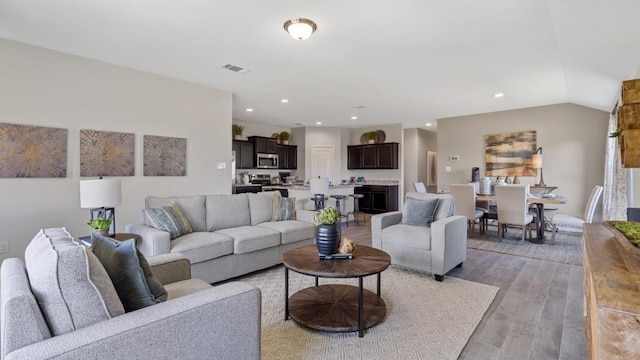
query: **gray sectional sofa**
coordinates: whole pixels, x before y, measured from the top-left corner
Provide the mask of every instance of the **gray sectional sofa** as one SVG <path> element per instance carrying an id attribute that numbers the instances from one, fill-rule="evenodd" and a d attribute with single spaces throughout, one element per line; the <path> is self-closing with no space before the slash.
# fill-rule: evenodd
<path id="1" fill-rule="evenodd" d="M 199 279 L 192 278 L 188 260 L 182 254 L 167 254 L 147 258 L 150 269 L 166 290 L 168 297 L 167 301 L 124 313 L 123 305 L 107 272 L 93 252 L 70 237 L 65 229 L 43 229 L 29 245 L 25 254 L 25 260 L 18 258 L 5 258 L 0 269 L 1 334 L 0 359 L 75 359 L 261 359 L 261 290 L 243 282 L 230 282 L 213 287 Z"/>
<path id="2" fill-rule="evenodd" d="M 152 256 L 168 253 L 181 253 L 187 256 L 191 263 L 193 277 L 205 280 L 209 283 L 214 283 L 280 264 L 282 254 L 289 249 L 314 243 L 315 235 L 315 227 L 313 221 L 314 212 L 302 210 L 296 212 L 297 220 L 272 221 L 274 198 L 281 195 L 276 192 L 250 193 L 227 195 L 207 195 L 160 197 L 149 196 L 145 200 L 145 208 L 156 208 L 176 203 L 189 222 L 193 231 L 171 240 L 168 232 L 150 226 L 143 211 L 141 224 L 133 224 L 125 226 L 126 232 L 138 234 L 142 239 L 139 248 L 145 256 Z"/>

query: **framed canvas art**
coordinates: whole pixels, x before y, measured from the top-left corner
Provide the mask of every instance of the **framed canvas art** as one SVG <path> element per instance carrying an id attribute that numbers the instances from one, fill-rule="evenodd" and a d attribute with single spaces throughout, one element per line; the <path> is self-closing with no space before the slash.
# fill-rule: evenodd
<path id="1" fill-rule="evenodd" d="M 186 138 L 167 137 L 161 136 L 144 135 L 143 143 L 144 145 L 144 176 L 186 176 L 186 153 L 187 149 L 186 142 Z"/>
<path id="2" fill-rule="evenodd" d="M 135 135 L 132 133 L 123 133 L 80 129 L 80 176 L 134 176 L 134 155 Z"/>
<path id="3" fill-rule="evenodd" d="M 531 158 L 536 149 L 537 135 L 536 131 L 524 131 L 520 132 L 512 132 L 485 136 L 486 150 L 485 154 L 486 170 L 486 176 L 531 176 L 535 177 L 537 173 L 536 169 L 531 166 Z"/>
<path id="4" fill-rule="evenodd" d="M 38 178 L 45 178 L 66 177 L 67 163 L 67 151 L 68 133 L 67 129 L 47 127 L 0 123 L 0 178 L 17 178 L 21 177 Z"/>

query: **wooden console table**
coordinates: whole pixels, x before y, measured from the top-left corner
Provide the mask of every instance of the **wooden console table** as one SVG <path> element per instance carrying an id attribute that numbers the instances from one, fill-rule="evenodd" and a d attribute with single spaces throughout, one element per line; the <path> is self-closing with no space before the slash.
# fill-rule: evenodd
<path id="1" fill-rule="evenodd" d="M 585 328 L 589 359 L 640 359 L 640 259 L 627 251 L 619 242 L 611 231 L 601 224 L 585 224 L 583 239 L 584 273 L 584 288 L 586 300 L 586 309 Z"/>

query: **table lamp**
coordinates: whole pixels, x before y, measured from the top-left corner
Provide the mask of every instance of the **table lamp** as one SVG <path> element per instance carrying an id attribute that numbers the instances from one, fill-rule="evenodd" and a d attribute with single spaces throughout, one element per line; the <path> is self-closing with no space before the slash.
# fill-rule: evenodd
<path id="1" fill-rule="evenodd" d="M 121 187 L 121 183 L 120 179 L 103 179 L 101 176 L 100 179 L 84 180 L 80 180 L 80 194 L 81 208 L 90 208 L 90 212 L 91 220 L 97 217 L 102 217 L 111 220 L 111 226 L 109 230 L 109 236 L 115 235 L 116 231 L 115 218 L 115 206 L 120 205 L 122 201 Z"/>
<path id="2" fill-rule="evenodd" d="M 325 177 L 314 178 L 310 179 L 310 190 L 311 194 L 315 197 L 313 199 L 315 203 L 315 210 L 320 210 L 324 208 L 324 203 L 325 197 L 329 192 L 329 178 Z"/>
<path id="3" fill-rule="evenodd" d="M 531 163 L 531 164 L 533 168 L 539 169 L 540 173 L 540 182 L 534 186 L 545 187 L 547 186 L 544 182 L 543 175 L 543 166 L 542 151 L 542 147 L 539 147 L 532 156 Z"/>

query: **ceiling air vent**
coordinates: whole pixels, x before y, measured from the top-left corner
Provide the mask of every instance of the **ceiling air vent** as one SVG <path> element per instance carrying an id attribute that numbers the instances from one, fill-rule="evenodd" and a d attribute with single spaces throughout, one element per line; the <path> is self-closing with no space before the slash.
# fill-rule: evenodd
<path id="1" fill-rule="evenodd" d="M 241 74 L 245 74 L 249 72 L 250 70 L 234 65 L 230 64 L 225 64 L 221 66 L 222 68 Z"/>

